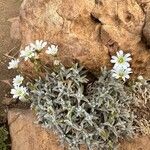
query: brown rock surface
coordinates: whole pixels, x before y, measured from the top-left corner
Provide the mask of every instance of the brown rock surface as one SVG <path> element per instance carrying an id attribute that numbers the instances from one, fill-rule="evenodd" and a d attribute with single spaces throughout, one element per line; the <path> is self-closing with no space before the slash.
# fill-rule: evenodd
<path id="1" fill-rule="evenodd" d="M 145 21 L 145 13 L 142 6 L 145 2 L 144 0 L 139 2 L 136 0 L 83 0 L 80 1 L 78 0 L 24 0 L 21 7 L 20 20 L 21 29 L 22 37 L 22 46 L 23 46 L 37 39 L 44 39 L 52 43 L 59 45 L 60 49 L 59 56 L 63 61 L 69 59 L 73 59 L 77 60 L 83 64 L 87 68 L 91 70 L 97 71 L 103 66 L 110 66 L 110 55 L 114 54 L 117 49 L 122 49 L 126 52 L 130 52 L 133 57 L 132 65 L 134 74 L 142 74 L 150 78 L 150 51 L 146 48 L 146 44 L 142 40 L 142 32 Z"/>
<path id="2" fill-rule="evenodd" d="M 25 110 L 13 109 L 8 112 L 8 121 L 10 132 L 12 143 L 12 150 L 64 150 L 62 146 L 61 147 L 58 141 L 57 143 L 57 137 L 51 132 L 46 131 L 45 129 L 34 123 L 36 121 L 35 116 L 30 110 Z M 123 142 L 121 146 L 120 150 L 150 150 L 150 138 L 148 137 L 140 137 L 142 138 L 137 138 L 133 140 L 130 142 Z M 81 149 L 84 150 L 86 149 Z"/>

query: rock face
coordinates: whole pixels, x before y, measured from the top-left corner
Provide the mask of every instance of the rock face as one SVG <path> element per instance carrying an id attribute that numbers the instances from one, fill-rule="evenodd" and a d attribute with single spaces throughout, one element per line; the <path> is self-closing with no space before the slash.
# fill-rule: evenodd
<path id="1" fill-rule="evenodd" d="M 34 124 L 35 120 L 36 122 L 35 115 L 29 110 L 25 110 L 13 109 L 8 112 L 8 121 L 10 132 L 12 143 L 12 150 L 64 150 L 64 149 L 59 143 L 57 138 L 53 133 L 49 131 L 49 132 L 44 129 L 38 125 Z M 150 138 L 146 137 L 141 137 L 143 138 L 138 138 L 130 142 L 131 143 L 126 142 L 122 143 L 120 150 L 149 150 L 150 146 Z M 85 150 L 85 148 L 81 148 L 81 150 Z"/>
<path id="2" fill-rule="evenodd" d="M 106 66 L 110 67 L 110 56 L 115 53 L 115 50 L 122 49 L 126 52 L 130 52 L 133 58 L 132 65 L 133 71 L 135 75 L 144 75 L 150 78 L 150 52 L 146 46 L 145 42 L 142 39 L 142 35 L 143 27 L 145 23 L 145 14 L 146 14 L 143 10 L 142 4 L 146 4 L 144 0 L 143 1 L 131 0 L 81 0 L 83 1 L 75 0 L 24 0 L 21 7 L 20 16 L 20 23 L 22 38 L 22 47 L 31 42 L 37 39 L 45 39 L 51 43 L 59 45 L 59 56 L 61 60 L 67 64 L 74 60 L 77 60 L 84 65 L 84 66 L 92 71 L 98 71 L 101 67 Z M 28 71 L 30 66 L 26 65 L 28 69 L 23 68 Z M 150 5 L 148 2 L 146 5 Z"/>

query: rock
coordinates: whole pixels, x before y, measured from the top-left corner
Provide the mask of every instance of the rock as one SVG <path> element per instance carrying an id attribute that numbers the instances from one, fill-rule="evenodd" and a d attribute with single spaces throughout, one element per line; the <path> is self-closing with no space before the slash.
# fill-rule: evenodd
<path id="1" fill-rule="evenodd" d="M 138 3 L 137 0 L 128 0 L 124 1 L 118 0 L 84 0 L 80 1 L 76 0 L 24 0 L 21 7 L 20 16 L 20 23 L 22 39 L 22 47 L 37 39 L 43 39 L 48 41 L 51 43 L 59 45 L 59 58 L 64 62 L 69 63 L 77 60 L 85 66 L 85 67 L 93 72 L 99 71 L 101 67 L 105 66 L 110 67 L 110 56 L 114 54 L 118 49 L 122 49 L 126 52 L 130 52 L 133 58 L 132 65 L 134 75 L 143 75 L 150 78 L 150 52 L 146 46 L 142 39 L 142 32 L 145 21 L 145 13 L 141 5 L 145 2 Z M 72 61 L 67 62 L 65 61 L 69 59 Z M 27 70 L 30 70 L 27 64 Z"/>
<path id="2" fill-rule="evenodd" d="M 22 47 L 27 44 L 37 39 L 44 39 L 54 44 L 58 45 L 60 50 L 59 52 L 59 56 L 64 63 L 68 59 L 73 61 L 77 60 L 88 68 L 92 70 L 100 70 L 100 66 L 104 66 L 104 65 L 108 64 L 109 60 L 108 50 L 105 46 L 101 44 L 99 35 L 100 25 L 99 23 L 95 23 L 91 18 L 91 12 L 95 4 L 94 0 L 84 0 L 80 1 L 74 0 L 44 0 L 40 1 L 34 0 L 28 0 L 24 1 L 21 7 L 21 21 L 22 43 Z"/>
<path id="3" fill-rule="evenodd" d="M 8 113 L 8 121 L 10 132 L 12 145 L 11 149 L 14 150 L 63 150 L 63 149 L 57 141 L 57 139 L 55 135 L 51 132 L 48 133 L 45 129 L 42 128 L 38 125 L 34 124 L 35 118 L 35 117 L 32 112 L 28 110 L 24 110 L 14 109 L 15 110 L 10 110 Z"/>
<path id="4" fill-rule="evenodd" d="M 145 43 L 142 42 L 142 32 L 144 24 L 145 18 L 145 14 L 142 9 L 140 5 L 138 4 L 136 0 L 128 0 L 124 1 L 116 0 L 117 1 L 111 0 L 106 0 L 108 1 L 100 0 L 95 7 L 92 12 L 92 15 L 100 21 L 101 21 L 102 25 L 101 30 L 101 39 L 103 39 L 106 35 L 113 43 L 117 43 L 119 49 L 123 49 L 126 53 L 127 52 L 131 53 L 133 58 L 131 67 L 133 68 L 134 75 L 142 74 L 148 76 L 146 77 L 150 77 L 150 51 L 146 48 Z M 104 45 L 108 47 L 106 42 L 102 41 Z"/>
<path id="5" fill-rule="evenodd" d="M 64 148 L 62 147 L 58 141 L 58 138 L 51 132 L 53 131 L 48 131 L 45 129 L 34 123 L 36 120 L 36 118 L 32 111 L 29 110 L 25 110 L 13 109 L 8 111 L 8 122 L 12 144 L 12 150 L 64 150 Z M 137 138 L 133 140 L 130 142 L 123 142 L 120 148 L 120 150 L 149 150 L 150 146 L 150 138 L 148 137 L 140 137 L 142 138 Z M 81 150 L 85 150 L 85 147 L 82 147 Z"/>

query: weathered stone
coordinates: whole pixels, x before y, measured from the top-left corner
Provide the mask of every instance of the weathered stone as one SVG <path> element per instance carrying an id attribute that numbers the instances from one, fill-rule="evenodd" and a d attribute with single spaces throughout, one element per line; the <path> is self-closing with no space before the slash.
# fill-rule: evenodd
<path id="1" fill-rule="evenodd" d="M 12 150 L 64 150 L 63 145 L 62 147 L 58 141 L 58 138 L 50 131 L 48 131 L 45 129 L 34 123 L 36 120 L 36 118 L 32 111 L 28 110 L 24 110 L 14 109 L 8 112 L 8 121 L 10 132 L 11 139 L 12 143 Z M 137 138 L 128 142 L 126 142 L 124 141 L 121 146 L 120 150 L 149 150 L 150 146 L 150 138 L 148 137 L 140 137 L 142 138 Z M 82 147 L 81 150 L 85 150 L 85 147 Z"/>
<path id="2" fill-rule="evenodd" d="M 83 1 L 75 0 L 24 0 L 21 7 L 20 20 L 21 20 L 20 24 L 22 36 L 22 47 L 31 42 L 37 39 L 44 39 L 54 44 L 58 44 L 60 49 L 59 56 L 62 61 L 66 61 L 68 58 L 73 61 L 66 62 L 68 63 L 77 60 L 84 65 L 84 66 L 92 71 L 98 71 L 103 66 L 110 66 L 110 57 L 117 49 L 122 49 L 126 52 L 130 52 L 133 57 L 132 66 L 134 74 L 137 75 L 141 74 L 150 77 L 150 51 L 147 49 L 145 44 L 142 40 L 142 32 L 144 24 L 145 18 L 145 14 L 141 7 L 142 2 L 138 4 L 137 0 L 128 0 L 124 1 L 120 0 L 81 0 Z"/>

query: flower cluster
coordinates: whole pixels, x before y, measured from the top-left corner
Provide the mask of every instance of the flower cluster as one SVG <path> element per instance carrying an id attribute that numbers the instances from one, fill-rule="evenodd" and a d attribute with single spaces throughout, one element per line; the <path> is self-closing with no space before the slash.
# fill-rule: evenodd
<path id="1" fill-rule="evenodd" d="M 9 63 L 8 69 L 13 69 L 18 68 L 19 60 L 20 59 L 12 59 Z"/>
<path id="2" fill-rule="evenodd" d="M 31 43 L 25 47 L 25 49 L 20 51 L 20 55 L 18 59 L 12 59 L 9 63 L 8 69 L 15 69 L 19 67 L 19 64 L 21 61 L 34 60 L 38 58 L 38 54 L 47 46 L 47 42 L 45 42 L 42 40 L 37 40 L 33 43 Z M 13 80 L 13 89 L 11 89 L 11 93 L 15 99 L 17 98 L 22 101 L 24 101 L 26 100 L 28 95 L 29 95 L 27 91 L 28 91 L 26 87 L 22 86 L 23 80 L 24 80 L 23 76 L 19 75 L 17 75 Z M 47 54 L 49 54 L 53 56 L 57 56 L 58 48 L 59 47 L 52 44 L 49 48 L 48 46 L 47 49 L 45 52 Z M 59 65 L 59 60 L 55 60 L 54 63 L 54 65 Z"/>
<path id="3" fill-rule="evenodd" d="M 13 96 L 13 98 L 19 98 L 19 100 L 24 101 L 26 100 L 26 96 L 28 95 L 27 90 L 28 89 L 20 84 L 22 84 L 24 79 L 23 76 L 19 75 L 17 75 L 13 80 L 13 89 L 11 89 L 11 93 Z"/>
<path id="4" fill-rule="evenodd" d="M 20 58 L 21 58 L 25 61 L 29 60 L 33 60 L 39 57 L 38 56 L 38 55 L 47 45 L 47 42 L 45 42 L 42 40 L 38 41 L 40 40 L 36 40 L 35 43 L 30 43 L 30 44 L 26 46 L 24 50 L 21 50 L 20 54 Z M 46 48 L 48 49 L 44 52 L 47 54 L 49 54 L 53 56 L 56 56 L 58 52 L 58 46 L 56 46 L 52 44 L 48 47 Z M 19 62 L 22 60 L 20 59 L 12 59 L 9 63 L 8 69 L 13 69 L 18 68 L 19 64 Z M 58 64 L 58 60 L 56 60 L 55 64 Z"/>
<path id="5" fill-rule="evenodd" d="M 50 47 L 49 46 L 47 51 L 46 49 L 46 53 L 49 54 L 53 55 L 54 56 L 57 54 L 58 50 L 58 46 L 52 45 Z"/>
<path id="6" fill-rule="evenodd" d="M 29 59 L 35 59 L 39 57 L 37 57 L 40 52 L 46 47 L 47 43 L 48 42 L 44 42 L 42 39 L 41 41 L 37 40 L 36 39 L 35 43 L 31 43 L 27 46 L 26 46 L 24 50 L 21 51 L 20 57 L 24 58 L 25 62 L 26 61 Z M 47 48 L 49 49 L 45 51 L 47 54 L 56 55 L 58 50 L 58 46 L 52 45 L 51 46 Z"/>
<path id="7" fill-rule="evenodd" d="M 125 55 L 121 49 L 118 53 L 117 51 L 117 56 L 112 56 L 111 63 L 115 64 L 114 65 L 113 69 L 112 70 L 112 76 L 117 79 L 121 78 L 124 82 L 125 80 L 130 78 L 129 74 L 133 73 L 132 72 L 132 69 L 130 67 L 129 61 L 133 60 L 132 59 L 130 56 L 132 55 L 128 53 L 126 54 Z"/>

